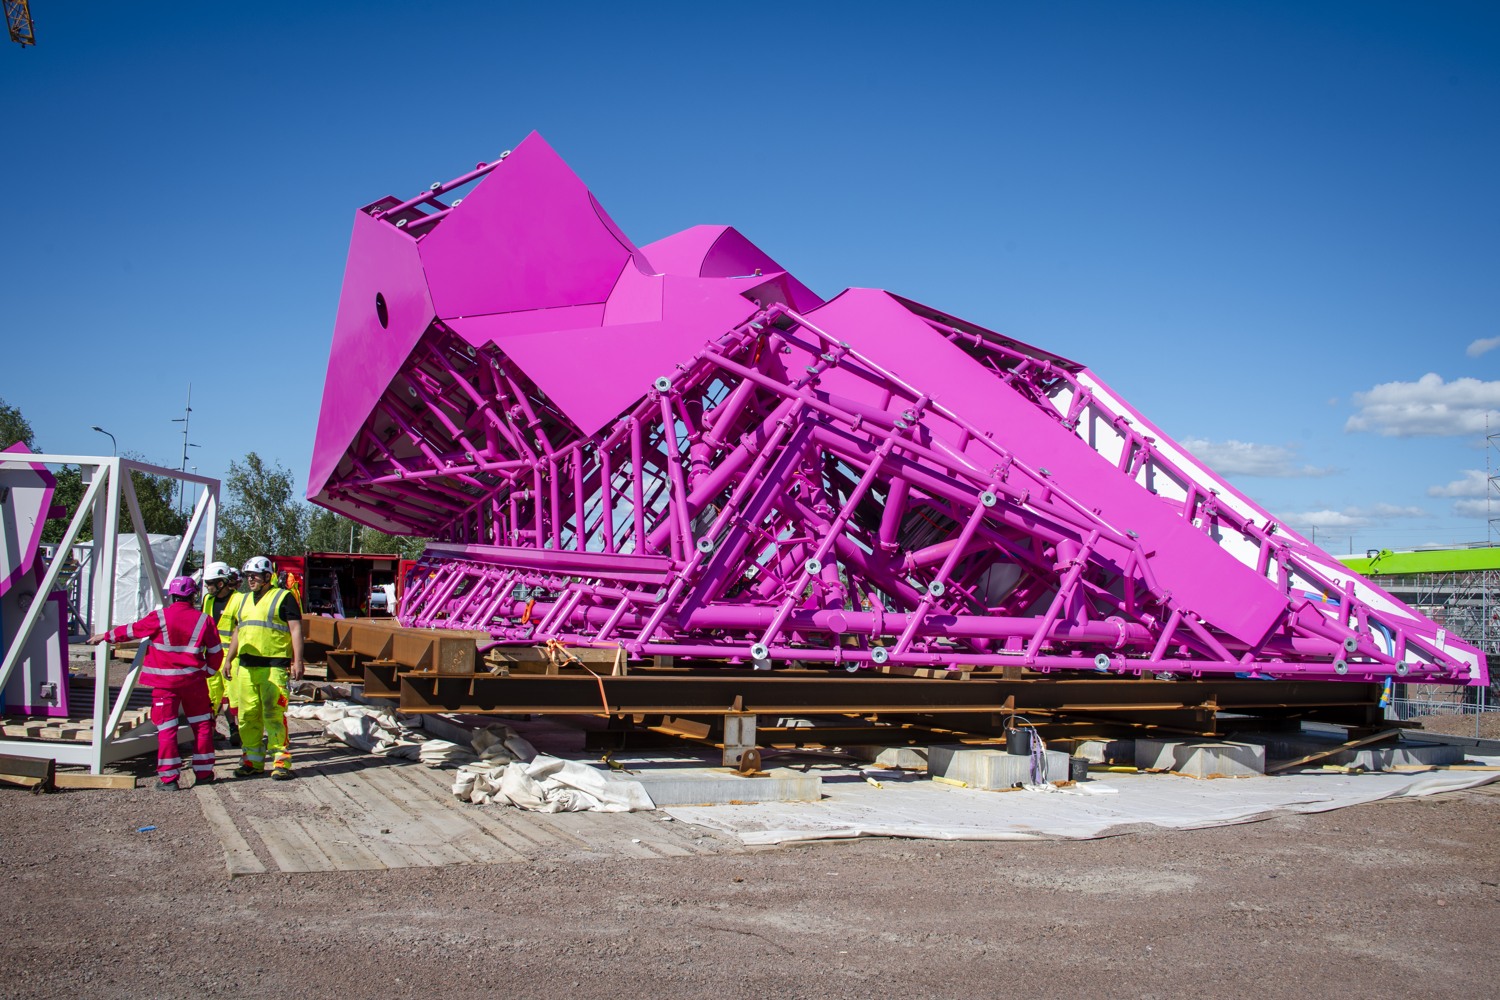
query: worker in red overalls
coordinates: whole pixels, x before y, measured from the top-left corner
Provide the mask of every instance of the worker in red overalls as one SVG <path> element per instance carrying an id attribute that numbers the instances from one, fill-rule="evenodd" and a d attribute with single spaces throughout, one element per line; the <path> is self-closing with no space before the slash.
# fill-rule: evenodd
<path id="1" fill-rule="evenodd" d="M 215 622 L 192 605 L 198 584 L 190 577 L 176 577 L 167 585 L 167 607 L 151 612 L 139 621 L 88 637 L 89 644 L 139 639 L 148 642 L 139 681 L 152 689 L 151 719 L 158 729 L 158 791 L 178 790 L 182 766 L 177 737 L 180 709 L 186 713 L 186 722 L 194 727 L 196 746 L 191 761 L 196 783 L 214 782 L 213 713 L 206 679 L 217 671 L 224 655 Z"/>

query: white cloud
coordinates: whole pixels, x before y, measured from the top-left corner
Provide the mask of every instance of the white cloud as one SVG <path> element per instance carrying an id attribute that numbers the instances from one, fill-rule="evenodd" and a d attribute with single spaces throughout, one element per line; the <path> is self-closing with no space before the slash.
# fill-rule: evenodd
<path id="1" fill-rule="evenodd" d="M 1488 484 L 1488 477 L 1483 470 L 1464 470 L 1461 478 L 1441 486 L 1432 486 L 1427 489 L 1427 495 L 1434 497 L 1482 497 L 1486 495 Z"/>
<path id="2" fill-rule="evenodd" d="M 1485 433 L 1487 413 L 1500 416 L 1500 381 L 1485 382 L 1472 378 L 1460 378 L 1448 383 L 1438 374 L 1428 373 L 1415 382 L 1395 382 L 1380 384 L 1367 391 L 1354 393 L 1354 400 L 1360 411 L 1347 419 L 1345 431 L 1377 431 L 1384 436 L 1453 436 Z"/>
<path id="3" fill-rule="evenodd" d="M 1393 520 L 1407 518 L 1425 518 L 1431 516 L 1427 511 L 1419 507 L 1409 506 L 1404 507 L 1388 504 L 1377 504 L 1371 507 L 1350 507 L 1339 511 L 1325 510 L 1290 513 L 1282 516 L 1281 520 L 1295 530 L 1302 531 L 1313 529 L 1349 529 L 1367 526 L 1378 521 Z"/>
<path id="4" fill-rule="evenodd" d="M 1500 346 L 1500 337 L 1477 339 L 1469 344 L 1466 351 L 1467 355 L 1472 358 L 1477 358 L 1490 351 Z"/>
<path id="5" fill-rule="evenodd" d="M 1336 469 L 1298 464 L 1295 449 L 1286 447 L 1229 440 L 1222 443 L 1199 438 L 1190 438 L 1181 441 L 1185 448 L 1219 474 L 1283 478 L 1319 477 L 1333 474 Z"/>
<path id="6" fill-rule="evenodd" d="M 1487 518 L 1491 515 L 1491 508 L 1485 499 L 1463 499 L 1455 501 L 1453 505 L 1453 514 L 1462 517 Z M 1500 517 L 1500 508 L 1494 511 Z"/>

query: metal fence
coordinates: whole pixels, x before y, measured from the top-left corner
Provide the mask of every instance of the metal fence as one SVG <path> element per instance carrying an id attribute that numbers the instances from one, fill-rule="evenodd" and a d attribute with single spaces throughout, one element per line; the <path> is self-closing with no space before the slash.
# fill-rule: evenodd
<path id="1" fill-rule="evenodd" d="M 1443 725 L 1441 731 L 1451 735 L 1471 735 L 1477 738 L 1494 738 L 1500 727 L 1500 696 L 1488 688 L 1457 688 L 1432 685 L 1398 685 L 1386 708 L 1386 719 L 1398 721 L 1416 721 L 1446 719 L 1462 720 L 1461 724 Z"/>

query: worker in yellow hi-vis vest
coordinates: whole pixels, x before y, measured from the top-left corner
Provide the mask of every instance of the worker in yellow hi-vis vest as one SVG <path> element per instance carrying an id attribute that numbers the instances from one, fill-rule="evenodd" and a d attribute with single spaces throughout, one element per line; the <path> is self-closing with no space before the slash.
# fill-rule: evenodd
<path id="1" fill-rule="evenodd" d="M 273 566 L 268 558 L 256 555 L 244 564 L 242 572 L 249 589 L 232 611 L 234 636 L 226 656 L 234 675 L 243 674 L 238 683 L 240 695 L 239 727 L 242 744 L 242 762 L 234 772 L 235 777 L 249 777 L 263 772 L 267 754 L 272 758 L 272 778 L 283 780 L 293 778 L 286 722 L 290 680 L 302 679 L 304 669 L 301 609 L 293 593 L 271 585 Z M 262 751 L 262 737 L 267 743 Z"/>
<path id="2" fill-rule="evenodd" d="M 204 569 L 202 611 L 215 621 L 222 645 L 227 650 L 231 644 L 234 616 L 225 614 L 244 597 L 238 590 L 240 571 L 223 562 L 216 561 L 208 564 Z M 241 744 L 238 732 L 238 712 L 239 698 L 237 686 L 229 683 L 225 676 L 231 668 L 227 658 L 222 668 L 207 680 L 212 710 L 217 714 L 222 704 L 227 700 L 228 708 L 226 715 L 231 746 L 238 748 Z"/>

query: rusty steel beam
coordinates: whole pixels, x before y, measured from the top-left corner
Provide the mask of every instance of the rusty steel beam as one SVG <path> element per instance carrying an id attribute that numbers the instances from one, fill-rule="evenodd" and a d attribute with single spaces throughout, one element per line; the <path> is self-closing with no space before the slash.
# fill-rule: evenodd
<path id="1" fill-rule="evenodd" d="M 1105 680 L 1013 680 L 977 678 L 961 681 L 879 677 L 817 676 L 780 677 L 763 673 L 720 676 L 462 676 L 400 673 L 400 710 L 405 713 L 684 715 L 845 713 L 850 714 L 896 713 L 924 714 L 983 713 L 1012 709 L 1087 715 L 1126 715 L 1139 712 L 1237 712 L 1277 714 L 1327 708 L 1362 709 L 1377 702 L 1379 685 L 1319 682 Z"/>
<path id="2" fill-rule="evenodd" d="M 395 661 L 372 661 L 365 663 L 363 670 L 363 694 L 365 698 L 397 700 L 400 694 L 398 675 L 401 665 Z"/>

